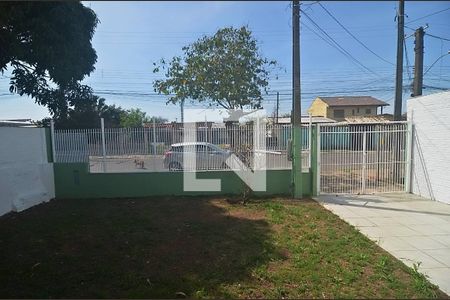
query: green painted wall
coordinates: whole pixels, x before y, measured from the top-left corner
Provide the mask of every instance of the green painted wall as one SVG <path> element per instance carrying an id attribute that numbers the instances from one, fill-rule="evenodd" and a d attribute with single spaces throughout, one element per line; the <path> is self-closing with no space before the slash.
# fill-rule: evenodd
<path id="1" fill-rule="evenodd" d="M 47 158 L 48 162 L 53 162 L 52 144 L 51 137 L 51 133 L 50 128 L 44 128 L 45 130 L 46 142 Z"/>
<path id="2" fill-rule="evenodd" d="M 168 195 L 196 195 L 219 194 L 240 194 L 243 190 L 244 184 L 234 172 L 230 171 L 219 171 L 197 172 L 197 178 L 214 178 L 221 179 L 222 192 L 183 192 L 183 172 L 177 172 L 133 173 L 89 173 L 87 163 L 54 163 L 56 198 L 110 198 L 133 197 L 159 196 Z M 269 170 L 267 173 L 267 192 L 258 192 L 257 195 L 291 195 L 291 170 Z M 311 196 L 311 177 L 310 173 L 303 173 L 303 192 L 305 196 Z"/>
<path id="3" fill-rule="evenodd" d="M 317 145 L 318 139 L 318 129 L 316 124 L 312 129 L 311 144 L 311 167 L 310 171 L 311 175 L 311 192 L 313 196 L 317 196 L 318 194 L 319 184 L 318 171 L 319 166 L 318 165 L 318 155 L 320 155 L 319 151 L 317 149 L 318 143 Z"/>

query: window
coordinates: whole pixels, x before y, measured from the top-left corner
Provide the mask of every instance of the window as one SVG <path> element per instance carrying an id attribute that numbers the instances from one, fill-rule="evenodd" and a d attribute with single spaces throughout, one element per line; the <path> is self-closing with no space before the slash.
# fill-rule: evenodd
<path id="1" fill-rule="evenodd" d="M 352 109 L 352 115 L 355 115 L 355 111 L 356 110 Z"/>
<path id="2" fill-rule="evenodd" d="M 207 152 L 208 148 L 207 146 L 203 145 L 196 145 L 196 152 Z"/>
<path id="3" fill-rule="evenodd" d="M 334 110 L 334 118 L 344 118 L 344 110 Z"/>
<path id="4" fill-rule="evenodd" d="M 361 112 L 360 111 L 358 107 L 357 109 L 357 113 Z"/>
<path id="5" fill-rule="evenodd" d="M 212 153 L 219 152 L 222 150 L 218 147 L 214 145 L 209 145 L 208 147 L 208 151 Z"/>
<path id="6" fill-rule="evenodd" d="M 368 109 L 367 108 L 365 112 L 367 113 L 365 114 L 371 114 L 371 109 L 369 108 Z"/>

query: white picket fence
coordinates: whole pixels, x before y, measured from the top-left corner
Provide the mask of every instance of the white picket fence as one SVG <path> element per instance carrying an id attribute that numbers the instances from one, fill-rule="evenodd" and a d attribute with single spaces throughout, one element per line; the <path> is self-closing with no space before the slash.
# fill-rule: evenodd
<path id="1" fill-rule="evenodd" d="M 90 172 L 160 172 L 169 171 L 169 166 L 165 161 L 174 144 L 182 143 L 185 136 L 195 130 L 196 141 L 205 143 L 213 148 L 203 148 L 194 150 L 197 154 L 197 169 L 208 170 L 227 169 L 224 165 L 217 161 L 221 159 L 220 155 L 214 158 L 212 149 L 218 148 L 225 151 L 231 151 L 243 160 L 247 159 L 250 163 L 255 153 L 263 153 L 266 158 L 266 169 L 290 169 L 292 163 L 288 158 L 287 153 L 288 141 L 291 137 L 292 125 L 263 125 L 265 130 L 260 130 L 262 136 L 255 138 L 253 125 L 234 125 L 230 127 L 199 126 L 192 128 L 185 128 L 171 124 L 157 124 L 153 127 L 137 128 L 108 128 L 53 130 L 54 142 L 54 161 L 61 163 L 73 163 L 80 162 L 89 163 Z M 310 126 L 303 126 L 303 132 L 302 155 L 304 168 L 310 168 Z M 207 161 L 199 156 L 198 152 L 209 151 Z M 258 150 L 254 151 L 255 139 L 259 140 Z"/>

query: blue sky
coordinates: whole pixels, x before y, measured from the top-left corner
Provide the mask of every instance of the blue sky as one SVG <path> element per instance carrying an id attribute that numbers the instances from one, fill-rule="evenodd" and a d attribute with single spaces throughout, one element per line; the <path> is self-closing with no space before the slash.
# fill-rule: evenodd
<path id="1" fill-rule="evenodd" d="M 280 92 L 281 113 L 289 112 L 291 104 L 291 15 L 290 2 L 281 1 L 273 2 L 108 2 L 84 1 L 97 13 L 100 21 L 92 43 L 98 54 L 96 69 L 84 82 L 89 85 L 110 104 L 115 104 L 127 108 L 139 107 L 150 115 L 162 116 L 172 120 L 179 119 L 179 107 L 172 105 L 166 105 L 164 96 L 144 95 L 153 93 L 152 81 L 160 77 L 152 73 L 152 63 L 163 57 L 168 58 L 181 54 L 181 47 L 194 41 L 204 34 L 211 34 L 221 27 L 248 25 L 260 43 L 260 50 L 267 58 L 277 60 L 282 70 L 277 71 L 278 79 L 270 82 L 271 92 L 264 102 L 264 107 L 269 113 L 274 109 L 276 91 Z M 306 26 L 301 27 L 302 109 L 306 110 L 316 95 L 371 95 L 393 104 L 395 67 L 372 54 L 354 40 L 316 3 L 309 1 L 301 4 L 307 15 L 354 57 L 376 75 L 364 70 L 313 33 L 314 25 L 303 15 L 301 19 Z M 395 63 L 396 49 L 396 24 L 394 20 L 396 14 L 397 2 L 332 2 L 321 1 L 323 5 L 350 31 L 373 51 L 389 62 Z M 450 10 L 415 21 L 416 19 L 450 7 L 450 2 L 410 2 L 405 3 L 406 25 L 412 29 L 428 24 L 427 33 L 450 39 Z M 26 118 L 39 119 L 48 115 L 46 107 L 37 106 L 31 99 L 8 94 L 8 79 L 0 77 L 0 119 L 11 118 Z M 438 62 L 424 78 L 424 85 L 450 88 L 450 54 Z M 425 68 L 450 49 L 450 42 L 425 35 Z M 414 63 L 413 36 L 405 41 L 410 66 Z M 405 84 L 411 83 L 406 68 L 404 69 Z M 405 27 L 405 34 L 410 34 L 414 31 Z M 438 90 L 425 89 L 424 93 L 436 92 Z M 408 98 L 409 92 L 405 90 L 404 99 Z"/>

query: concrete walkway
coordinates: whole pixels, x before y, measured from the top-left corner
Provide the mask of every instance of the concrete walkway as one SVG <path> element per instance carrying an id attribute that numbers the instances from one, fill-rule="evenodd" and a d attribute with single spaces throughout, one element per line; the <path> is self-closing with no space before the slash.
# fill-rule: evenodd
<path id="1" fill-rule="evenodd" d="M 322 195 L 316 199 L 325 207 L 352 225 L 356 227 L 364 234 L 376 242 L 383 248 L 397 258 L 401 260 L 407 265 L 412 267 L 414 263 L 420 263 L 419 272 L 426 274 L 431 282 L 439 286 L 441 290 L 450 295 L 450 205 L 425 199 L 411 194 L 397 193 L 390 194 L 366 195 L 357 196 L 353 195 Z"/>

